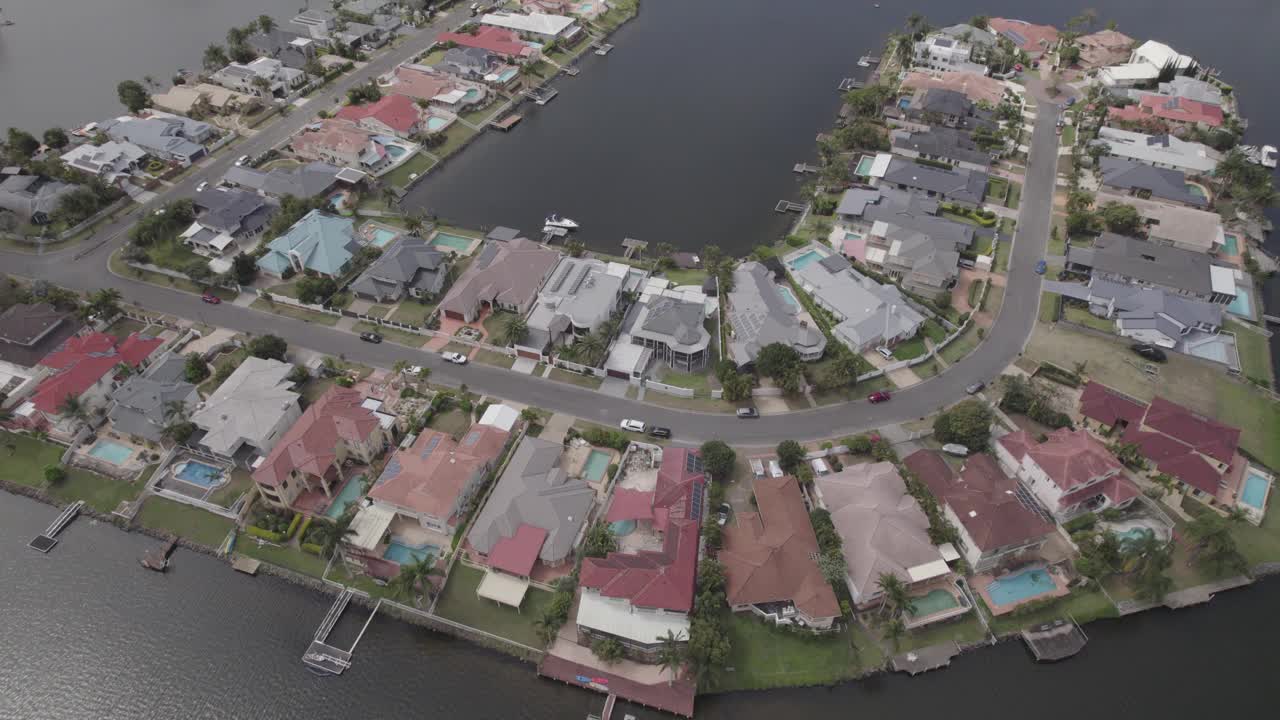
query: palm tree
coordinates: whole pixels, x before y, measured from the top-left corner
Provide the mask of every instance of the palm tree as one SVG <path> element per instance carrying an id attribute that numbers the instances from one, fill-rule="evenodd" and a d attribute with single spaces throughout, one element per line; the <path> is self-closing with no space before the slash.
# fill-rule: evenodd
<path id="1" fill-rule="evenodd" d="M 327 558 L 333 557 L 346 537 L 356 532 L 350 527 L 355 515 L 354 509 L 349 509 L 333 522 L 322 522 L 315 528 L 313 538 L 317 535 L 322 549 L 321 556 Z"/>
<path id="2" fill-rule="evenodd" d="M 380 192 L 380 196 L 385 206 L 389 209 L 393 208 L 398 201 L 399 197 L 391 186 L 387 185 L 381 188 Z"/>
<path id="3" fill-rule="evenodd" d="M 418 214 L 412 214 L 404 217 L 404 226 L 409 234 L 415 236 L 419 236 L 424 224 L 422 217 Z"/>
<path id="4" fill-rule="evenodd" d="M 513 345 L 523 341 L 527 335 L 528 329 L 526 320 L 521 315 L 512 315 L 503 325 L 498 335 L 497 340 L 505 346 Z"/>
<path id="5" fill-rule="evenodd" d="M 63 415 L 77 422 L 84 422 L 88 416 L 88 410 L 79 398 L 74 395 L 68 394 L 59 406 L 59 412 Z"/>
<path id="6" fill-rule="evenodd" d="M 523 409 L 520 414 L 521 419 L 528 423 L 539 423 L 544 412 L 538 408 L 530 406 Z"/>
<path id="7" fill-rule="evenodd" d="M 576 341 L 580 351 L 586 361 L 584 364 L 595 365 L 599 355 L 605 350 L 606 342 L 599 334 L 593 332 Z"/>
<path id="8" fill-rule="evenodd" d="M 885 626 L 885 633 L 892 643 L 895 651 L 899 650 L 901 638 L 906 634 L 906 627 L 901 617 L 895 617 Z"/>
<path id="9" fill-rule="evenodd" d="M 259 31 L 265 34 L 270 32 L 276 27 L 276 23 L 272 17 L 266 14 L 261 14 L 257 20 L 257 24 Z"/>
<path id="10" fill-rule="evenodd" d="M 881 573 L 876 581 L 884 596 L 884 600 L 882 604 L 882 611 L 895 615 L 905 612 L 911 612 L 915 609 L 908 596 L 906 586 L 897 576 L 890 573 Z"/>
<path id="11" fill-rule="evenodd" d="M 669 680 L 669 686 L 673 685 L 681 666 L 685 662 L 687 653 L 681 637 L 676 635 L 669 629 L 665 637 L 658 638 L 661 644 L 656 658 L 661 670 L 671 670 L 671 676 Z"/>
<path id="12" fill-rule="evenodd" d="M 402 590 L 406 593 L 402 596 L 414 595 L 416 605 L 421 606 L 419 600 L 424 599 L 429 604 L 434 595 L 434 587 L 428 579 L 432 576 L 438 576 L 444 573 L 435 567 L 435 558 L 432 554 L 426 556 L 410 564 L 401 566 L 400 571 L 395 580 L 399 581 L 402 577 L 406 578 L 402 582 L 408 586 Z"/>
<path id="13" fill-rule="evenodd" d="M 204 52 L 202 62 L 203 67 L 209 71 L 215 71 L 228 65 L 230 61 L 224 48 L 218 44 L 214 43 L 207 46 Z"/>
<path id="14" fill-rule="evenodd" d="M 909 35 L 895 35 L 891 40 L 892 54 L 903 69 L 910 67 L 914 58 L 914 43 L 912 39 Z"/>
<path id="15" fill-rule="evenodd" d="M 1134 579 L 1134 584 L 1139 598 L 1156 603 L 1163 598 L 1172 587 L 1174 581 L 1163 573 L 1172 565 L 1172 542 L 1161 541 L 1152 533 L 1146 533 L 1135 541 L 1126 544 L 1126 564 Z"/>

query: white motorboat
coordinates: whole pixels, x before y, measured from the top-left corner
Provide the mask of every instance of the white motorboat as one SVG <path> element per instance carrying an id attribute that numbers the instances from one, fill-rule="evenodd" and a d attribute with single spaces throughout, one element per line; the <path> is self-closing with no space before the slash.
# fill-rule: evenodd
<path id="1" fill-rule="evenodd" d="M 567 217 L 561 217 L 553 213 L 545 219 L 544 224 L 547 227 L 563 228 L 569 230 L 574 230 L 579 228 L 579 223 Z"/>
<path id="2" fill-rule="evenodd" d="M 1268 145 L 1263 145 L 1261 149 L 1261 156 L 1260 163 L 1265 167 L 1272 169 L 1277 168 L 1277 159 L 1278 151 L 1276 146 Z"/>
<path id="3" fill-rule="evenodd" d="M 1242 145 L 1238 147 L 1243 153 L 1246 159 L 1250 162 L 1272 169 L 1277 168 L 1277 147 L 1270 145 L 1257 146 L 1253 145 Z"/>

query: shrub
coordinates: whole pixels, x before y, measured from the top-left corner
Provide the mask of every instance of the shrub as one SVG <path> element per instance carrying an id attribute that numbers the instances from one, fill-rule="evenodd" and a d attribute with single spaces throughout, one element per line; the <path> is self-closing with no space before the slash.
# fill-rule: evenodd
<path id="1" fill-rule="evenodd" d="M 618 471 L 619 467 L 618 463 L 612 463 L 608 466 L 607 473 L 607 477 L 611 478 L 615 477 Z"/>
<path id="2" fill-rule="evenodd" d="M 300 524 L 303 518 L 302 514 L 295 514 L 289 524 L 285 536 L 286 539 L 293 537 L 295 532 Z"/>
<path id="3" fill-rule="evenodd" d="M 282 542 L 285 538 L 283 533 L 269 531 L 254 525 L 250 525 L 246 527 L 246 531 L 249 535 L 277 543 Z"/>
<path id="4" fill-rule="evenodd" d="M 300 548 L 304 551 L 316 555 L 321 555 L 323 550 L 322 546 L 317 544 L 304 542 L 300 544 Z"/>
<path id="5" fill-rule="evenodd" d="M 1092 513 L 1086 513 L 1062 524 L 1064 530 L 1071 534 L 1073 534 L 1079 531 L 1092 529 L 1097 524 L 1097 517 Z"/>
<path id="6" fill-rule="evenodd" d="M 624 451 L 629 443 L 628 439 L 622 432 L 598 427 L 592 427 L 581 433 L 581 437 L 591 444 L 603 447 L 608 447 L 620 451 Z"/>
<path id="7" fill-rule="evenodd" d="M 809 241 L 802 237 L 794 235 L 790 235 L 786 237 L 785 241 L 787 245 L 793 248 L 798 248 L 807 245 Z"/>
<path id="8" fill-rule="evenodd" d="M 868 454 L 872 451 L 872 440 L 866 435 L 858 435 L 846 438 L 843 442 L 845 446 L 851 454 L 859 455 Z"/>

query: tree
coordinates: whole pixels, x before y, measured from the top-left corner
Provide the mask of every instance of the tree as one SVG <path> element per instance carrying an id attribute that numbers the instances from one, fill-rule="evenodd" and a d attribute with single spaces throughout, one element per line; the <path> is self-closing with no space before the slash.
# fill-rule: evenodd
<path id="1" fill-rule="evenodd" d="M 847 573 L 846 561 L 842 552 L 839 549 L 825 552 L 819 555 L 817 561 L 818 566 L 824 577 L 828 582 L 837 585 L 843 583 Z"/>
<path id="2" fill-rule="evenodd" d="M 700 256 L 704 269 L 709 273 L 715 273 L 719 268 L 724 259 L 723 253 L 717 245 L 710 244 L 703 247 Z"/>
<path id="3" fill-rule="evenodd" d="M 420 600 L 425 598 L 428 604 L 434 595 L 434 586 L 430 581 L 430 577 L 444 574 L 436 566 L 436 559 L 434 555 L 428 554 L 412 563 L 401 565 L 399 573 L 388 585 L 393 586 L 393 593 L 402 599 L 413 597 L 415 605 L 422 606 Z"/>
<path id="4" fill-rule="evenodd" d="M 528 333 L 528 326 L 524 317 L 518 314 L 512 314 L 503 324 L 497 338 L 500 343 L 504 346 L 509 346 L 517 344 L 524 341 Z"/>
<path id="5" fill-rule="evenodd" d="M 598 521 L 589 527 L 583 541 L 582 547 L 584 556 L 602 558 L 618 549 L 617 537 L 613 534 L 608 524 L 602 521 Z"/>
<path id="6" fill-rule="evenodd" d="M 280 337 L 268 334 L 255 337 L 248 342 L 248 349 L 250 354 L 255 357 L 266 359 L 284 360 L 287 349 L 287 343 Z"/>
<path id="7" fill-rule="evenodd" d="M 837 346 L 832 362 L 821 381 L 828 388 L 840 388 L 855 384 L 861 368 L 860 358 L 843 346 Z"/>
<path id="8" fill-rule="evenodd" d="M 724 399 L 730 402 L 738 402 L 750 398 L 754 384 L 753 379 L 750 375 L 735 372 L 721 381 Z"/>
<path id="9" fill-rule="evenodd" d="M 141 83 L 131 80 L 121 81 L 117 86 L 117 93 L 119 101 L 124 105 L 129 112 L 135 114 L 149 105 L 150 99 L 145 87 Z"/>
<path id="10" fill-rule="evenodd" d="M 1072 65 L 1079 61 L 1080 55 L 1080 47 L 1073 45 L 1069 45 L 1059 49 L 1059 58 L 1060 62 L 1064 67 Z"/>
<path id="11" fill-rule="evenodd" d="M 672 630 L 668 629 L 666 636 L 658 638 L 661 644 L 655 659 L 661 670 L 669 670 L 671 674 L 668 685 L 673 685 L 681 667 L 684 663 L 686 658 L 686 649 L 683 643 L 685 638 L 675 635 Z"/>
<path id="12" fill-rule="evenodd" d="M 326 302 L 338 289 L 336 281 L 330 277 L 322 276 L 306 276 L 299 279 L 295 285 L 298 300 L 304 303 L 312 304 Z"/>
<path id="13" fill-rule="evenodd" d="M 937 417 L 934 423 L 934 433 L 937 440 L 944 443 L 958 443 L 964 445 L 971 450 L 980 450 L 986 447 L 990 437 L 990 428 L 993 418 L 991 410 L 979 400 L 971 399 L 962 402 Z"/>
<path id="14" fill-rule="evenodd" d="M 58 407 L 59 413 L 77 423 L 84 422 L 88 417 L 88 409 L 78 396 L 68 393 Z"/>
<path id="15" fill-rule="evenodd" d="M 1140 469 L 1146 466 L 1146 461 L 1142 453 L 1142 449 L 1137 443 L 1131 442 L 1116 442 L 1108 448 L 1114 456 L 1126 467 L 1132 469 Z"/>
<path id="16" fill-rule="evenodd" d="M 208 378 L 210 371 L 207 364 L 199 354 L 200 353 L 192 352 L 186 355 L 184 367 L 184 379 L 190 383 L 197 384 Z"/>
<path id="17" fill-rule="evenodd" d="M 1109 202 L 1099 210 L 1099 215 L 1107 230 L 1116 233 L 1127 235 L 1133 235 L 1138 232 L 1142 224 L 1142 219 L 1137 210 L 1133 206 L 1116 202 Z"/>
<path id="18" fill-rule="evenodd" d="M 120 291 L 110 288 L 103 288 L 94 292 L 89 296 L 87 304 L 80 309 L 81 318 L 95 317 L 100 320 L 107 320 L 119 315 L 121 311 L 119 303 L 123 299 Z"/>
<path id="19" fill-rule="evenodd" d="M 50 465 L 45 467 L 43 471 L 44 479 L 44 484 L 46 488 L 54 487 L 61 484 L 67 477 L 67 472 L 64 467 L 57 465 Z"/>
<path id="20" fill-rule="evenodd" d="M 307 75 L 318 78 L 324 76 L 326 72 L 324 67 L 316 57 L 310 57 L 305 62 L 303 68 L 302 68 Z"/>
<path id="21" fill-rule="evenodd" d="M 849 106 L 855 117 L 869 119 L 879 117 L 885 104 L 894 95 L 894 90 L 889 86 L 878 84 L 846 92 L 843 97 L 844 102 Z M 913 47 L 908 40 L 907 47 L 914 53 Z"/>
<path id="22" fill-rule="evenodd" d="M 43 136 L 44 144 L 56 150 L 60 150 L 69 144 L 69 138 L 67 134 L 63 129 L 57 127 L 53 127 L 44 131 Z"/>
<path id="23" fill-rule="evenodd" d="M 520 414 L 520 418 L 527 423 L 532 424 L 540 423 L 545 412 L 544 411 L 532 406 L 528 406 L 523 409 Z"/>
<path id="24" fill-rule="evenodd" d="M 1238 549 L 1226 519 L 1211 511 L 1205 511 L 1187 526 L 1187 534 L 1197 542 L 1191 552 L 1196 561 L 1208 565 L 1215 573 L 1222 574 L 1228 572 L 1239 574 L 1246 572 L 1248 568 L 1247 562 Z"/>
<path id="25" fill-rule="evenodd" d="M 906 634 L 906 629 L 905 624 L 901 617 L 895 617 L 885 626 L 885 634 L 891 642 L 895 651 L 899 650 L 902 637 Z"/>
<path id="26" fill-rule="evenodd" d="M 787 473 L 794 474 L 796 471 L 804 462 L 806 453 L 804 449 L 797 441 L 791 440 L 785 440 L 778 444 L 776 451 L 780 467 Z"/>
<path id="27" fill-rule="evenodd" d="M 40 142 L 31 134 L 16 128 L 8 128 L 6 145 L 8 159 L 15 164 L 21 165 L 31 158 L 39 148 Z"/>
<path id="28" fill-rule="evenodd" d="M 915 606 L 910 600 L 905 584 L 893 573 L 886 572 L 880 574 L 877 579 L 877 584 L 883 595 L 881 610 L 882 614 L 887 614 L 891 616 L 899 616 L 904 612 L 914 612 Z"/>
<path id="29" fill-rule="evenodd" d="M 856 150 L 854 149 L 885 151 L 889 150 L 889 140 L 886 131 L 880 126 L 872 122 L 864 120 L 859 120 L 850 125 L 837 129 L 835 133 L 836 140 L 844 150 Z"/>
<path id="30" fill-rule="evenodd" d="M 321 557 L 330 558 L 334 556 L 344 539 L 356 531 L 350 527 L 356 513 L 350 508 L 332 522 L 317 522 L 313 528 L 312 533 L 313 540 L 321 547 Z"/>
<path id="31" fill-rule="evenodd" d="M 218 44 L 214 43 L 207 46 L 204 51 L 202 59 L 202 65 L 205 70 L 212 72 L 216 71 L 230 64 L 230 60 L 224 48 Z"/>
<path id="32" fill-rule="evenodd" d="M 1121 541 L 1114 533 L 1106 532 L 1088 536 L 1078 541 L 1081 552 L 1075 563 L 1076 569 L 1079 573 L 1094 580 L 1099 581 L 1119 570 L 1123 561 Z"/>
<path id="33" fill-rule="evenodd" d="M 1164 573 L 1172 564 L 1172 543 L 1157 539 L 1153 533 L 1145 533 L 1137 540 L 1124 543 L 1124 555 L 1127 568 L 1132 575 L 1132 581 L 1139 599 L 1151 602 L 1160 602 L 1173 586 L 1173 581 Z"/>
<path id="34" fill-rule="evenodd" d="M 614 664 L 623 658 L 624 654 L 624 649 L 620 642 L 613 638 L 604 638 L 594 642 L 591 647 L 592 653 L 608 666 Z"/>
<path id="35" fill-rule="evenodd" d="M 266 14 L 261 14 L 257 19 L 257 27 L 260 32 L 266 34 L 271 32 L 276 27 L 276 23 L 272 17 Z"/>
<path id="36" fill-rule="evenodd" d="M 978 29 L 988 29 L 989 16 L 985 15 L 975 15 L 969 20 L 969 24 Z"/>
<path id="37" fill-rule="evenodd" d="M 232 263 L 231 274 L 235 281 L 240 285 L 250 285 L 256 277 L 257 273 L 257 268 L 256 261 L 252 256 L 245 253 L 239 253 L 233 258 Z"/>
<path id="38" fill-rule="evenodd" d="M 731 477 L 736 460 L 736 452 L 725 442 L 718 440 L 712 440 L 704 443 L 699 447 L 705 471 L 715 481 L 725 482 Z"/>
<path id="39" fill-rule="evenodd" d="M 789 345 L 777 342 L 766 345 L 760 349 L 755 362 L 757 371 L 762 375 L 777 379 L 782 376 L 793 367 L 798 367 L 801 361 L 798 352 Z"/>

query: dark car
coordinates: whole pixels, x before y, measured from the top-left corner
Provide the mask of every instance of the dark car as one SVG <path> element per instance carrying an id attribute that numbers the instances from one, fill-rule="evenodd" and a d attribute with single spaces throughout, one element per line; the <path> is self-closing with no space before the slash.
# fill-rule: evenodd
<path id="1" fill-rule="evenodd" d="M 1047 263 L 1044 259 L 1037 262 L 1035 269 L 1035 273 L 1038 275 L 1044 275 L 1047 269 Z"/>
<path id="2" fill-rule="evenodd" d="M 1146 359 L 1156 362 L 1163 363 L 1167 362 L 1167 354 L 1160 348 L 1153 345 L 1141 343 L 1132 344 L 1130 349 L 1135 353 Z"/>
<path id="3" fill-rule="evenodd" d="M 982 391 L 985 387 L 985 382 L 979 381 L 967 386 L 965 390 L 967 394 L 974 395 Z"/>
<path id="4" fill-rule="evenodd" d="M 222 302 L 221 298 L 206 291 L 201 297 L 202 301 L 209 304 L 219 304 Z"/>
<path id="5" fill-rule="evenodd" d="M 363 341 L 377 344 L 382 342 L 383 338 L 380 334 L 373 332 L 361 332 L 359 338 Z"/>
<path id="6" fill-rule="evenodd" d="M 669 428 L 663 427 L 652 427 L 648 432 L 648 436 L 656 438 L 672 438 L 672 432 Z"/>
<path id="7" fill-rule="evenodd" d="M 759 411 L 754 406 L 739 408 L 736 413 L 737 417 L 741 419 L 752 419 L 759 418 Z"/>
<path id="8" fill-rule="evenodd" d="M 869 395 L 867 399 L 871 404 L 876 404 L 888 401 L 891 399 L 891 394 L 886 391 L 878 391 Z"/>

